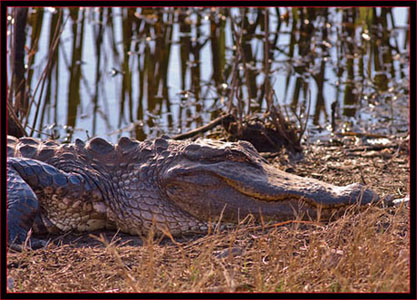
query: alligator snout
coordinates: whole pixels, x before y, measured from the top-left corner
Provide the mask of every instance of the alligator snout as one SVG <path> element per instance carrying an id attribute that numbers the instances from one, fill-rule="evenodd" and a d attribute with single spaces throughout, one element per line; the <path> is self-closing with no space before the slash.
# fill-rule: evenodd
<path id="1" fill-rule="evenodd" d="M 336 201 L 346 204 L 350 205 L 351 204 L 357 204 L 362 205 L 372 203 L 379 201 L 379 196 L 372 190 L 359 183 L 354 183 L 349 185 L 340 187 L 336 186 L 334 187 L 335 195 L 337 196 Z M 331 206 L 334 201 L 330 197 L 326 203 L 323 200 L 323 204 Z"/>

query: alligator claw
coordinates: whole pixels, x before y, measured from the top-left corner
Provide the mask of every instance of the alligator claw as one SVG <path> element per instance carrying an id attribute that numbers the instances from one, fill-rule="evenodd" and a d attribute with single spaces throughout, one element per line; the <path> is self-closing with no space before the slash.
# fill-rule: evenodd
<path id="1" fill-rule="evenodd" d="M 20 252 L 21 252 L 25 249 L 30 250 L 35 250 L 43 248 L 45 248 L 49 243 L 50 242 L 32 237 L 26 240 L 28 241 L 21 243 L 19 243 L 13 242 L 9 244 L 8 243 L 8 248 L 15 251 Z"/>

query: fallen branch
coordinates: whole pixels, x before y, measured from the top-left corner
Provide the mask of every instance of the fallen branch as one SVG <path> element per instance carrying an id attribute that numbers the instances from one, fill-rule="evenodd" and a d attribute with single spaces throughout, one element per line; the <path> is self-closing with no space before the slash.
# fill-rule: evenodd
<path id="1" fill-rule="evenodd" d="M 228 119 L 229 119 L 233 120 L 234 118 L 231 114 L 227 114 L 217 118 L 205 125 L 189 131 L 185 133 L 179 134 L 172 137 L 172 139 L 177 140 L 181 140 L 193 137 L 194 136 L 207 131 L 215 127 L 223 122 Z"/>

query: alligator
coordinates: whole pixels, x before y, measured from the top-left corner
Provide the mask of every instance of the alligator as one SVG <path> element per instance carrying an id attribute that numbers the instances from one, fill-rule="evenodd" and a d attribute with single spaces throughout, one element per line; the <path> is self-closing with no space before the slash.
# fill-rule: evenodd
<path id="1" fill-rule="evenodd" d="M 262 221 L 280 221 L 296 219 L 328 220 L 347 208 L 355 205 L 359 207 L 380 200 L 375 192 L 358 183 L 342 186 L 337 186 L 314 179 L 297 176 L 280 170 L 270 165 L 248 141 L 224 142 L 206 139 L 178 141 L 164 137 L 142 142 L 122 136 L 115 145 L 99 137 L 84 142 L 78 139 L 74 143 L 66 144 L 50 140 L 44 141 L 31 137 L 18 138 L 7 136 L 7 222 L 8 244 L 18 245 L 24 243 L 30 229 L 35 233 L 60 233 L 70 231 L 91 231 L 101 229 L 116 229 L 132 235 L 145 236 L 151 229 L 161 234 L 169 232 L 173 236 L 207 232 L 210 225 L 220 221 L 225 224 L 236 223 L 250 215 Z"/>

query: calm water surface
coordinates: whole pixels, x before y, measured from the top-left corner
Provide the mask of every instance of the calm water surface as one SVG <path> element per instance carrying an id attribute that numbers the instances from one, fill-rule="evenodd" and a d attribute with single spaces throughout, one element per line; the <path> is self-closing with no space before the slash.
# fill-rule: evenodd
<path id="1" fill-rule="evenodd" d="M 18 112 L 28 132 L 35 136 L 45 137 L 52 134 L 62 140 L 95 136 L 102 136 L 114 142 L 121 136 L 130 136 L 141 140 L 166 134 L 173 135 L 205 124 L 222 113 L 228 112 L 231 106 L 240 107 L 245 116 L 261 115 L 268 108 L 264 93 L 267 73 L 274 92 L 273 105 L 279 106 L 290 119 L 295 121 L 308 119 L 307 137 L 329 136 L 332 121 L 335 131 L 349 130 L 387 134 L 401 134 L 408 131 L 409 73 L 408 8 L 310 8 L 280 8 L 263 9 L 216 8 L 160 9 L 133 8 L 87 8 L 81 9 L 29 8 L 25 31 L 25 69 L 27 112 Z M 13 73 L 12 61 L 15 12 L 10 8 L 8 50 L 9 59 L 8 72 Z M 230 105 L 230 87 L 235 76 L 238 88 Z M 9 86 L 14 86 L 9 75 Z M 265 52 L 270 56 L 266 63 Z"/>

